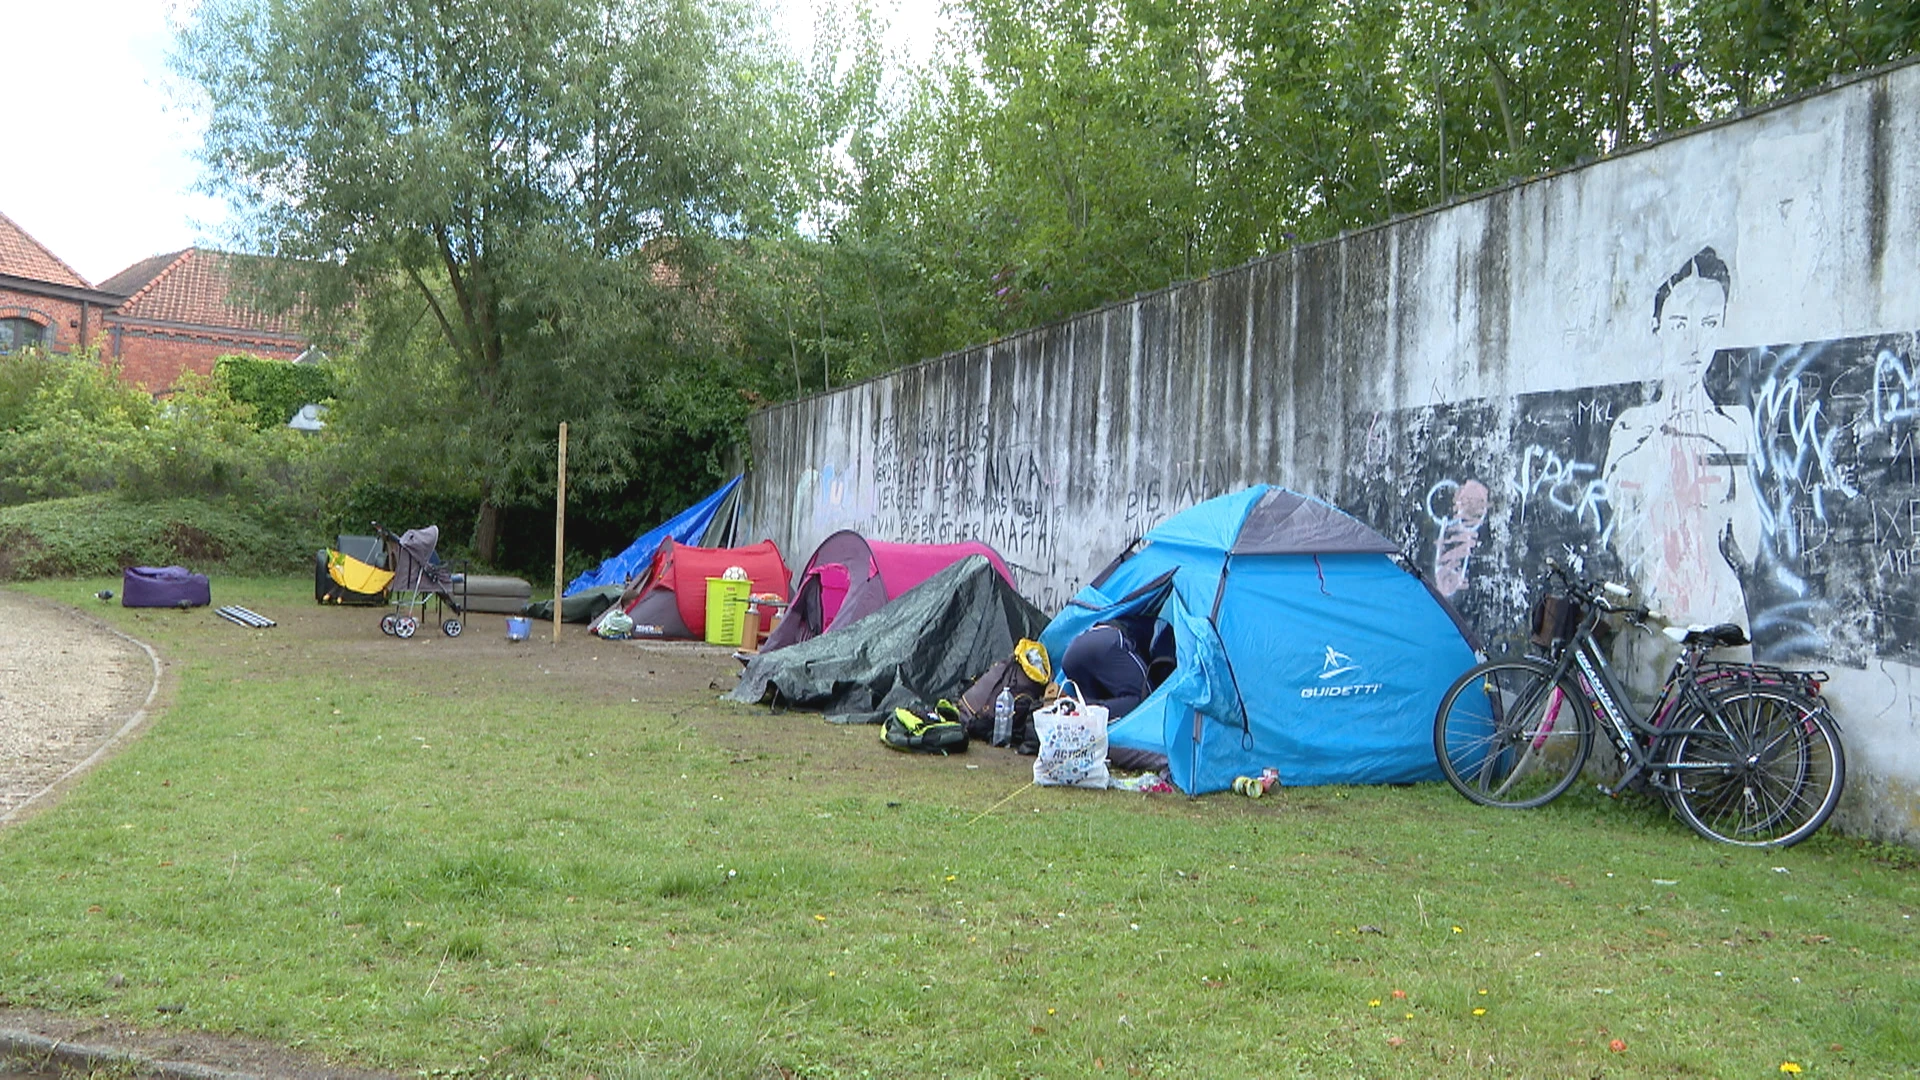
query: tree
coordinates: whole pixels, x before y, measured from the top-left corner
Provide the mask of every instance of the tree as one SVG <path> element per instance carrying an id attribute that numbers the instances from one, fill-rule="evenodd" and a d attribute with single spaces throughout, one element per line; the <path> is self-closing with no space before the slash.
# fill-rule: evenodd
<path id="1" fill-rule="evenodd" d="M 303 266 L 302 295 L 360 320 L 360 386 L 381 383 L 389 394 L 441 393 L 418 411 L 464 418 L 461 440 L 441 444 L 451 476 L 473 485 L 481 506 L 474 547 L 483 561 L 493 561 L 500 507 L 543 501 L 551 488 L 551 434 L 563 418 L 573 422 L 569 484 L 587 491 L 623 489 L 643 471 L 635 433 L 672 403 L 651 396 L 669 370 L 711 354 L 712 344 L 689 330 L 699 322 L 697 237 L 727 230 L 773 181 L 759 162 L 772 94 L 783 78 L 749 12 L 722 0 L 205 0 L 181 30 L 175 67 L 202 91 L 209 122 L 203 155 L 210 185 L 240 211 L 249 244 Z M 412 384 L 423 349 L 415 331 L 423 323 L 439 336 L 435 377 Z"/>
<path id="2" fill-rule="evenodd" d="M 925 354 L 955 348 L 1476 191 L 1609 153 L 1920 49 L 1920 6 L 1885 0 L 1303 0 L 1278 5 L 1268 0 L 950 0 L 960 26 L 959 51 L 930 70 L 891 132 L 895 190 L 873 202 L 887 225 L 864 236 L 890 235 L 914 273 L 894 324 L 940 328 L 944 338 Z"/>

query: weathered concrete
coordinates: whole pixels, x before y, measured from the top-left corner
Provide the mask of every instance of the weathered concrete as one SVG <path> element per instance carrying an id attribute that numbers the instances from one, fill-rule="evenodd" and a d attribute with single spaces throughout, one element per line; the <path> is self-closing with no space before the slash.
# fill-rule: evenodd
<path id="1" fill-rule="evenodd" d="M 1035 602 L 1054 609 L 1132 539 L 1176 510 L 1252 482 L 1275 482 L 1328 499 L 1398 539 L 1488 638 L 1512 637 L 1548 555 L 1579 557 L 1591 572 L 1628 579 L 1663 608 L 1692 621 L 1740 619 L 1753 627 L 1759 656 L 1827 668 L 1856 776 L 1842 821 L 1859 831 L 1920 841 L 1920 726 L 1913 695 L 1920 648 L 1920 66 L 1909 63 L 1743 118 L 1130 301 L 756 416 L 748 524 L 779 541 L 795 560 L 840 526 L 895 540 L 986 539 L 1007 557 Z"/>

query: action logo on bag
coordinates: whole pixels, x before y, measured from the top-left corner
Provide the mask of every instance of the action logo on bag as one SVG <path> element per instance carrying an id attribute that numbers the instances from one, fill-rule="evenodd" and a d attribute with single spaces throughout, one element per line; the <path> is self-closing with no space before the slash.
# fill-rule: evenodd
<path id="1" fill-rule="evenodd" d="M 1299 695 L 1304 699 L 1349 697 L 1375 694 L 1382 690 L 1383 683 L 1355 681 L 1365 676 L 1361 666 L 1350 657 L 1329 645 L 1325 649 L 1324 663 L 1315 684 L 1302 687 Z"/>

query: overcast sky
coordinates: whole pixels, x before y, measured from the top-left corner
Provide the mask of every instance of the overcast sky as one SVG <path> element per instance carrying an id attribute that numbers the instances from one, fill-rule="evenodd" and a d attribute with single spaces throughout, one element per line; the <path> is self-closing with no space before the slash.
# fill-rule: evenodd
<path id="1" fill-rule="evenodd" d="M 200 169 L 191 156 L 201 137 L 196 119 L 175 105 L 164 60 L 171 41 L 170 21 L 194 0 L 6 0 L 5 37 L 15 44 L 0 67 L 0 101 L 38 103 L 36 125 L 15 127 L 12 159 L 0 171 L 0 210 L 90 281 L 96 284 L 145 257 L 194 245 L 223 246 L 224 204 L 193 191 Z M 923 55 L 939 0 L 899 0 L 898 37 Z M 782 27 L 791 37 L 807 39 L 812 22 L 810 0 L 778 0 Z M 887 12 L 894 4 L 883 0 L 875 6 Z"/>

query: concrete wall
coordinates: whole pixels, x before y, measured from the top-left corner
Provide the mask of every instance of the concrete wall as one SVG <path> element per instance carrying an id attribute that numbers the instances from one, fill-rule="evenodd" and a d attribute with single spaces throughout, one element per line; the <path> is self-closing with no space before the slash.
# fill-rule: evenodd
<path id="1" fill-rule="evenodd" d="M 1546 556 L 1579 557 L 1591 572 L 1631 581 L 1666 610 L 1695 621 L 1739 620 L 1753 628 L 1759 657 L 1826 667 L 1854 769 L 1842 823 L 1855 831 L 1920 841 L 1920 725 L 1913 698 L 1920 643 L 1920 66 L 1904 65 L 1763 112 L 1144 297 L 756 416 L 746 521 L 801 561 L 822 536 L 843 526 L 902 541 L 988 540 L 1016 567 L 1027 595 L 1051 611 L 1144 529 L 1196 501 L 1255 482 L 1277 483 L 1330 500 L 1399 541 L 1489 639 L 1515 634 Z M 1628 664 L 1645 671 L 1660 661 L 1649 646 L 1629 646 Z"/>

